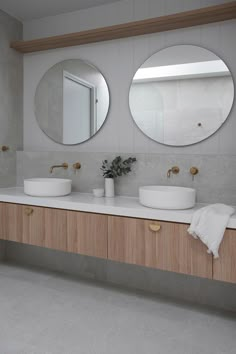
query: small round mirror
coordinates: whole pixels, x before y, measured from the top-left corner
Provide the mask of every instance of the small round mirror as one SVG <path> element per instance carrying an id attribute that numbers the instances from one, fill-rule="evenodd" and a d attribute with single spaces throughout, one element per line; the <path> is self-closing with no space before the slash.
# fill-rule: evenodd
<path id="1" fill-rule="evenodd" d="M 36 90 L 35 101 L 35 113 L 38 124 L 45 134 L 56 142 L 66 145 L 78 144 L 88 140 L 96 134 L 101 128 L 107 116 L 109 108 L 109 92 L 107 84 L 102 74 L 92 65 L 84 61 L 77 59 L 67 60 L 58 63 L 48 70 L 40 81 Z"/>
<path id="2" fill-rule="evenodd" d="M 145 135 L 158 142 L 166 145 L 179 146 L 190 145 L 201 141 L 207 138 L 217 131 L 227 118 L 232 108 L 234 97 L 234 86 L 231 74 L 225 63 L 216 55 L 210 51 L 197 46 L 187 45 L 180 45 L 166 48 L 154 54 L 139 68 L 134 77 L 131 85 L 129 99 L 131 113 L 135 122 Z"/>

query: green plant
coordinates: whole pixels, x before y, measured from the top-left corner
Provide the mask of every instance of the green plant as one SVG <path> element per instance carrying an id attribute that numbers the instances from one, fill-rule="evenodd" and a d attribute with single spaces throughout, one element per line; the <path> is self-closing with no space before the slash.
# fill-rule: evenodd
<path id="1" fill-rule="evenodd" d="M 103 172 L 103 177 L 108 178 L 114 178 L 119 177 L 123 175 L 126 175 L 131 172 L 131 167 L 134 162 L 136 162 L 136 158 L 130 157 L 129 158 L 124 160 L 119 156 L 118 156 L 110 163 L 106 160 L 102 161 L 102 165 L 101 169 Z"/>

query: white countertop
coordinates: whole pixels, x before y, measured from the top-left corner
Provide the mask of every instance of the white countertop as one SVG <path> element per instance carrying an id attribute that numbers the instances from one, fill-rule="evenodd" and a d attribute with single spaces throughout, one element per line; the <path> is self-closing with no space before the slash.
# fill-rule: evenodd
<path id="1" fill-rule="evenodd" d="M 0 202 L 5 202 L 38 206 L 88 212 L 105 214 L 122 216 L 166 221 L 184 223 L 190 223 L 194 211 L 207 204 L 196 204 L 195 208 L 184 210 L 167 210 L 147 208 L 139 204 L 138 198 L 117 196 L 114 198 L 95 198 L 92 194 L 76 193 L 75 192 L 68 196 L 60 197 L 33 197 L 25 195 L 22 187 L 14 187 L 10 188 L 0 188 Z M 227 228 L 236 229 L 236 213 L 230 218 Z"/>

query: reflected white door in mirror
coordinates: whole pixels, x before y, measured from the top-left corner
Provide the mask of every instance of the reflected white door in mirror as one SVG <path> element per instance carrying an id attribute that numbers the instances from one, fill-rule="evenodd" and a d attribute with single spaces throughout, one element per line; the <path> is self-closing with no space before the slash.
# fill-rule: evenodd
<path id="1" fill-rule="evenodd" d="M 109 108 L 109 92 L 107 84 L 103 76 L 97 68 L 90 64 L 80 59 L 73 59 L 60 62 L 49 69 L 42 78 L 37 87 L 35 97 L 35 115 L 40 128 L 47 136 L 58 143 L 65 145 L 72 145 L 81 143 L 90 139 L 100 130 L 106 119 Z"/>

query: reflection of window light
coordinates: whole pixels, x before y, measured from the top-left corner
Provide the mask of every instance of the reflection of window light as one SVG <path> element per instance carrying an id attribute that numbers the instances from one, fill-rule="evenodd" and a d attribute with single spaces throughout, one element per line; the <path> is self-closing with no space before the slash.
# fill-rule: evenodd
<path id="1" fill-rule="evenodd" d="M 190 78 L 201 77 L 222 76 L 231 75 L 227 67 L 222 60 L 215 60 L 213 61 L 208 61 L 192 63 L 173 65 L 152 67 L 142 68 L 138 70 L 134 77 L 134 81 L 145 80 L 150 80 L 154 79 L 159 80 L 165 80 Z"/>

